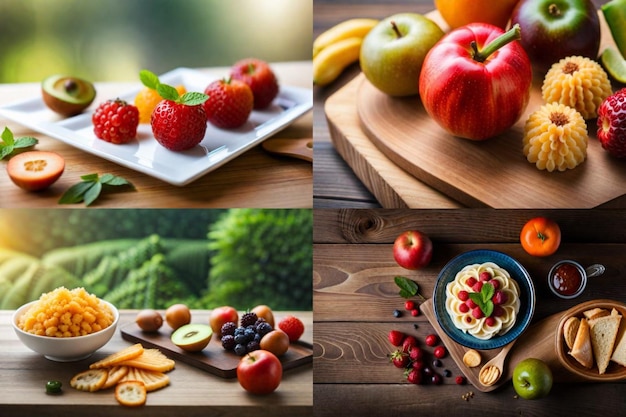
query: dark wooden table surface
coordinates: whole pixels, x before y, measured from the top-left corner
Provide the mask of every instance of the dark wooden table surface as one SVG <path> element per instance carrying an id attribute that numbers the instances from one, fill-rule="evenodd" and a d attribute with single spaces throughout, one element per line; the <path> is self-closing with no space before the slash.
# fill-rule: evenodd
<path id="1" fill-rule="evenodd" d="M 315 152 L 313 191 L 313 207 L 318 208 L 372 208 L 381 207 L 381 204 L 359 179 L 333 147 L 324 112 L 324 102 L 361 72 L 359 66 L 356 62 L 345 70 L 336 81 L 325 87 L 314 87 L 314 123 L 313 128 L 315 144 Z M 425 14 L 435 9 L 433 0 L 395 0 L 391 1 L 371 0 L 314 0 L 314 37 L 341 21 L 354 17 L 367 17 L 380 19 L 401 12 L 411 12 Z M 592 0 L 597 8 L 607 0 Z"/>
<path id="2" fill-rule="evenodd" d="M 393 309 L 404 310 L 404 301 L 393 281 L 393 276 L 402 275 L 417 281 L 422 295 L 430 299 L 439 270 L 455 256 L 472 249 L 489 249 L 501 251 L 515 258 L 527 269 L 533 280 L 536 291 L 536 309 L 531 324 L 585 301 L 605 298 L 626 302 L 626 215 L 620 210 L 567 210 L 559 211 L 466 209 L 454 210 L 330 209 L 316 211 L 314 233 L 314 394 L 317 416 L 336 416 L 345 411 L 348 403 L 351 415 L 489 416 L 494 415 L 618 415 L 626 405 L 626 385 L 622 383 L 555 383 L 548 398 L 531 401 L 516 397 L 510 380 L 492 392 L 481 392 L 471 385 L 457 386 L 453 378 L 462 372 L 449 355 L 443 359 L 443 369 L 450 369 L 453 376 L 445 379 L 443 385 L 408 385 L 401 371 L 390 364 L 387 355 L 394 349 L 387 339 L 388 332 L 395 328 L 416 336 L 423 347 L 425 336 L 434 332 L 433 327 L 423 313 L 415 318 L 407 314 L 395 319 Z M 548 290 L 546 276 L 551 266 L 561 259 L 574 259 L 587 266 L 597 262 L 606 266 L 605 275 L 592 280 L 583 294 L 574 300 L 559 300 Z M 559 250 L 553 255 L 543 258 L 528 256 L 519 243 L 519 232 L 527 220 L 538 215 L 546 215 L 557 221 L 561 228 L 563 237 Z M 423 230 L 434 242 L 433 258 L 428 267 L 418 271 L 407 271 L 395 263 L 391 249 L 396 236 L 408 229 Z M 475 396 L 466 402 L 461 396 L 471 390 Z"/>

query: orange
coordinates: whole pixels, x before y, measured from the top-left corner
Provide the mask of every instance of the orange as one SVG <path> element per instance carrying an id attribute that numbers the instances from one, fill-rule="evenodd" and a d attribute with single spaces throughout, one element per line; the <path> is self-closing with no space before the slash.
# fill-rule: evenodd
<path id="1" fill-rule="evenodd" d="M 151 115 L 154 109 L 158 104 L 159 102 L 163 100 L 156 90 L 146 87 L 145 87 L 136 95 L 134 103 L 139 111 L 139 123 L 150 123 Z M 182 95 L 186 92 L 186 89 L 182 84 L 175 87 L 179 94 Z"/>
<path id="2" fill-rule="evenodd" d="M 435 0 L 434 3 L 436 8 L 452 30 L 470 23 L 477 22 L 489 23 L 505 29 L 515 6 L 518 0 L 500 0 L 496 1 L 490 0 Z"/>

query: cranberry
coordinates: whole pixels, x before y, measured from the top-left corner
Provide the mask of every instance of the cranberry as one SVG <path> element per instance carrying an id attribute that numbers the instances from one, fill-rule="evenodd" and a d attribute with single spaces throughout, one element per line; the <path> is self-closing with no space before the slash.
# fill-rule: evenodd
<path id="1" fill-rule="evenodd" d="M 499 289 L 500 285 L 500 281 L 496 279 L 492 279 L 490 282 L 494 288 L 494 290 L 495 290 Z"/>
<path id="2" fill-rule="evenodd" d="M 480 273 L 479 276 L 480 281 L 487 281 L 491 280 L 492 276 L 488 271 L 484 271 Z"/>
<path id="3" fill-rule="evenodd" d="M 459 305 L 459 311 L 462 313 L 467 313 L 470 309 L 467 304 L 464 303 Z"/>
<path id="4" fill-rule="evenodd" d="M 496 322 L 494 317 L 492 316 L 486 318 L 485 323 L 486 325 L 491 327 L 491 326 L 495 325 Z"/>
<path id="5" fill-rule="evenodd" d="M 482 280 L 475 283 L 476 284 L 472 287 L 475 293 L 476 292 L 480 292 L 482 288 L 483 284 Z"/>
<path id="6" fill-rule="evenodd" d="M 477 307 L 477 305 L 473 300 L 469 299 L 466 301 L 466 305 L 471 309 L 472 309 L 476 307 Z"/>
<path id="7" fill-rule="evenodd" d="M 434 346 L 438 343 L 438 339 L 437 335 L 433 334 L 431 334 L 425 337 L 425 343 L 429 346 Z"/>
<path id="8" fill-rule="evenodd" d="M 443 346 L 438 346 L 434 349 L 433 353 L 436 358 L 440 359 L 444 357 L 445 357 L 447 352 L 445 347 Z"/>
<path id="9" fill-rule="evenodd" d="M 468 300 L 469 296 L 469 294 L 467 291 L 463 290 L 461 290 L 457 295 L 459 299 L 460 300 L 464 302 Z"/>
<path id="10" fill-rule="evenodd" d="M 480 319 L 484 317 L 484 314 L 480 308 L 481 307 L 476 307 L 472 309 L 472 316 L 477 319 Z"/>
<path id="11" fill-rule="evenodd" d="M 460 375 L 455 378 L 455 380 L 456 384 L 461 385 L 465 385 L 466 383 L 466 378 L 464 376 Z"/>
<path id="12" fill-rule="evenodd" d="M 415 308 L 411 310 L 411 314 L 414 318 L 415 317 L 419 316 L 419 310 L 416 308 Z"/>
<path id="13" fill-rule="evenodd" d="M 492 315 L 492 316 L 497 317 L 499 317 L 503 315 L 504 313 L 505 312 L 503 307 L 499 305 L 495 305 L 494 308 Z"/>
<path id="14" fill-rule="evenodd" d="M 465 282 L 466 285 L 470 287 L 473 287 L 476 283 L 477 282 L 476 278 L 472 277 L 469 277 Z"/>
<path id="15" fill-rule="evenodd" d="M 408 299 L 405 303 L 405 309 L 408 311 L 410 311 L 414 309 L 415 307 L 415 303 L 413 301 L 409 300 Z"/>
<path id="16" fill-rule="evenodd" d="M 502 291 L 498 290 L 499 291 L 496 291 L 492 298 L 492 303 L 493 301 L 494 305 L 499 305 L 504 304 L 507 302 L 508 298 L 506 294 Z"/>

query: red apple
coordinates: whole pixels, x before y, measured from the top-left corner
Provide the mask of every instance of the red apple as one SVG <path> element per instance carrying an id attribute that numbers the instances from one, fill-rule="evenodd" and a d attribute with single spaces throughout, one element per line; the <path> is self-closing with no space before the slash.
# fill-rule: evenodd
<path id="1" fill-rule="evenodd" d="M 514 125 L 523 113 L 529 101 L 532 78 L 532 68 L 527 54 L 517 40 L 523 35 L 517 26 L 506 33 L 498 27 L 483 23 L 473 23 L 451 31 L 430 50 L 425 59 L 419 79 L 419 88 L 422 102 L 428 114 L 442 127 L 452 135 L 473 140 L 483 140 L 499 135 Z"/>
<path id="2" fill-rule="evenodd" d="M 213 331 L 217 336 L 221 336 L 221 328 L 225 322 L 233 322 L 237 325 L 239 317 L 237 310 L 233 307 L 229 306 L 221 306 L 215 308 L 211 311 L 209 319 L 209 323 Z"/>
<path id="3" fill-rule="evenodd" d="M 404 268 L 411 270 L 415 270 L 428 265 L 432 257 L 432 242 L 429 237 L 420 231 L 410 230 L 399 235 L 394 242 L 393 251 L 394 258 L 398 264 Z"/>
<path id="4" fill-rule="evenodd" d="M 241 358 L 236 370 L 238 381 L 245 390 L 253 394 L 262 395 L 270 394 L 278 388 L 282 379 L 282 365 L 277 356 L 270 352 L 265 350 L 256 350 L 250 352 Z"/>

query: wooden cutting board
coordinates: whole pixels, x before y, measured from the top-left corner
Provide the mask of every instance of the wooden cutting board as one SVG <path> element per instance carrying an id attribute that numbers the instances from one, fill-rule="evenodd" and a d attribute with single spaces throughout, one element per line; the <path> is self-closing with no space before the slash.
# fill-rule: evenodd
<path id="1" fill-rule="evenodd" d="M 448 207 L 455 201 L 471 207 L 518 208 L 539 208 L 566 207 L 587 208 L 596 207 L 620 199 L 620 203 L 626 202 L 626 163 L 612 157 L 602 149 L 595 136 L 595 119 L 587 121 L 590 136 L 587 160 L 575 169 L 564 172 L 552 172 L 540 171 L 523 156 L 521 148 L 523 126 L 529 114 L 539 108 L 542 103 L 540 89 L 543 77 L 535 77 L 528 107 L 516 125 L 500 136 L 480 143 L 453 137 L 436 124 L 426 113 L 419 98 L 391 98 L 378 91 L 361 74 L 329 98 L 324 107 L 332 139 L 338 151 L 359 177 L 385 207 L 398 206 L 425 207 L 410 191 L 415 188 L 431 187 L 443 196 L 434 195 L 432 203 Z M 602 48 L 614 43 L 602 17 Z M 435 12 L 428 15 L 439 23 L 441 17 Z M 357 118 L 345 117 L 345 112 L 356 113 Z"/>
<path id="2" fill-rule="evenodd" d="M 172 330 L 165 322 L 158 333 L 145 333 L 133 322 L 121 327 L 122 338 L 133 343 L 140 343 L 147 348 L 157 348 L 170 358 L 198 368 L 223 378 L 235 378 L 237 366 L 241 358 L 235 354 L 224 350 L 218 338 L 214 336 L 204 350 L 200 352 L 186 352 L 172 343 L 170 337 Z M 299 341 L 291 344 L 288 350 L 280 359 L 284 370 L 291 369 L 312 362 L 312 345 Z"/>
<path id="3" fill-rule="evenodd" d="M 545 318 L 529 327 L 518 339 L 509 354 L 504 365 L 504 371 L 499 381 L 492 386 L 486 387 L 479 382 L 478 375 L 482 365 L 497 354 L 502 349 L 484 350 L 479 351 L 482 357 L 482 362 L 480 366 L 471 369 L 464 364 L 462 358 L 468 349 L 449 338 L 437 322 L 433 308 L 432 299 L 429 299 L 419 307 L 436 331 L 446 347 L 450 355 L 472 385 L 477 389 L 483 392 L 493 391 L 504 384 L 509 382 L 516 364 L 525 358 L 532 357 L 540 359 L 546 362 L 552 371 L 555 382 L 580 382 L 582 379 L 566 370 L 559 360 L 555 348 L 555 338 L 560 320 L 565 312 L 560 312 Z"/>

